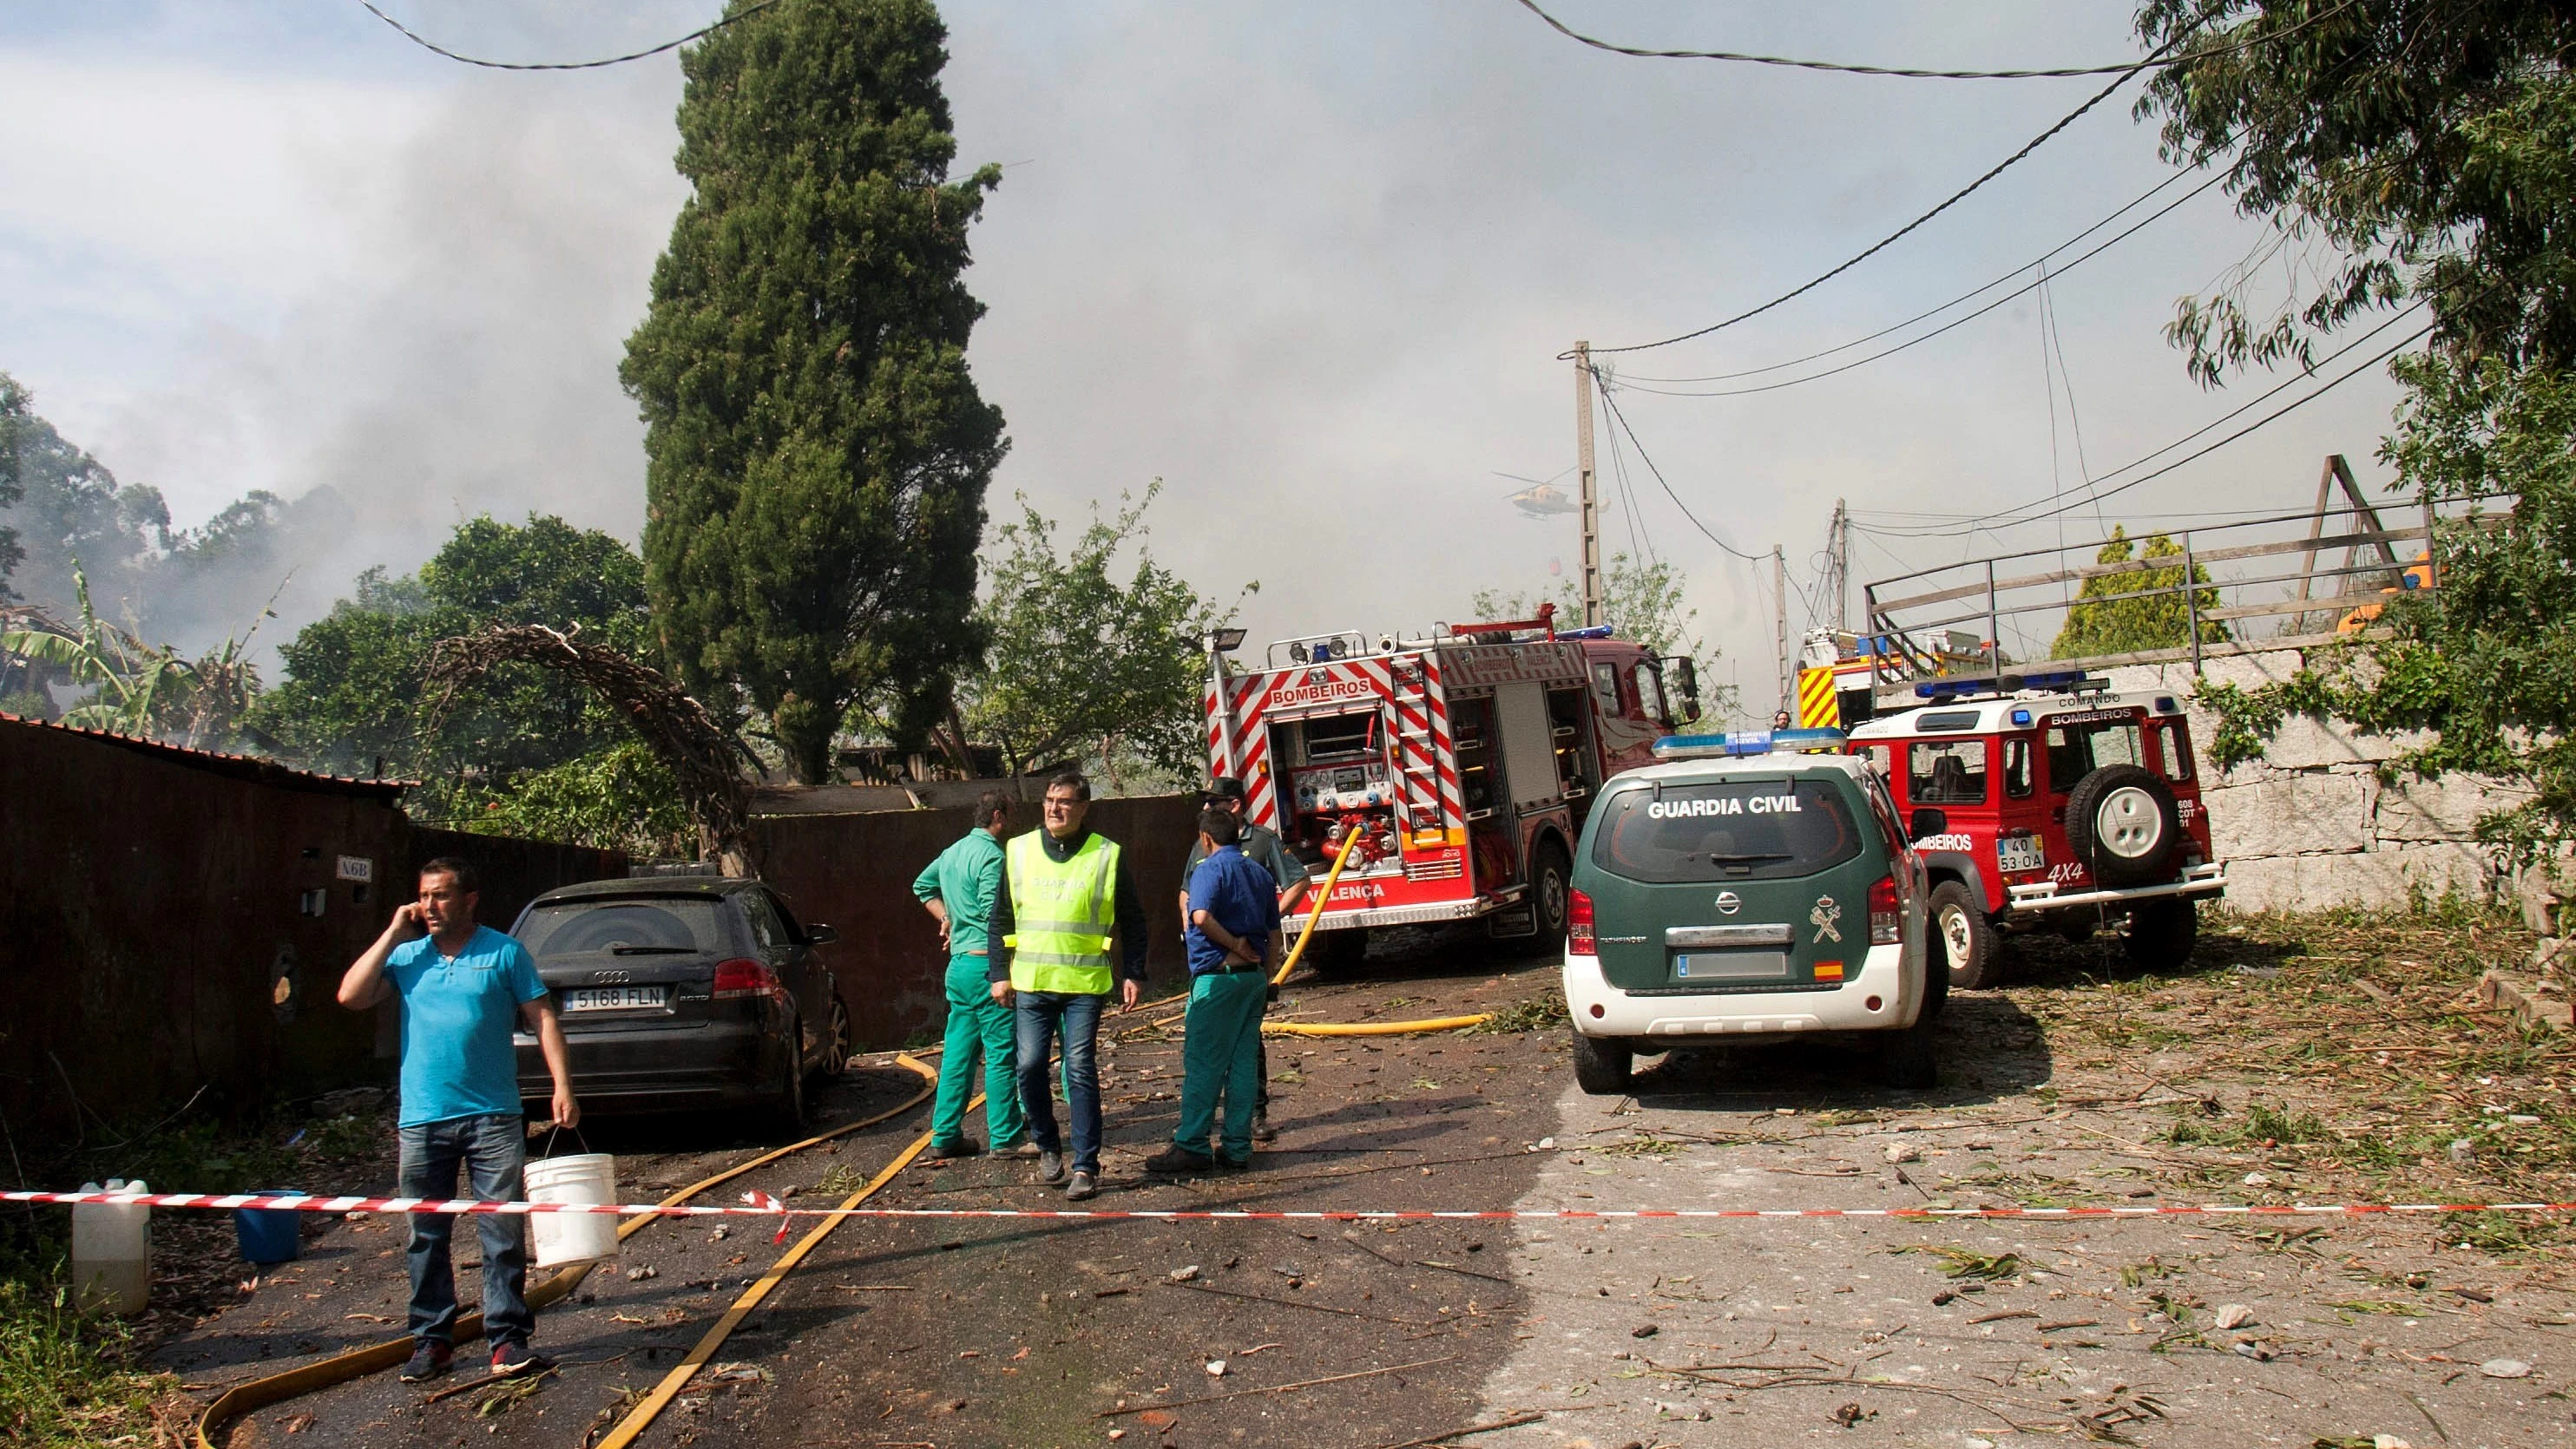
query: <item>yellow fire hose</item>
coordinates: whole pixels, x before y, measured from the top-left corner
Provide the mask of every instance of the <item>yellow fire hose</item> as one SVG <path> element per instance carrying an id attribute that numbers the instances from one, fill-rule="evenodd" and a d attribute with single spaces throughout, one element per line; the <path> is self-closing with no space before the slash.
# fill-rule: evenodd
<path id="1" fill-rule="evenodd" d="M 1349 1025 L 1264 1022 L 1261 1027 L 1263 1034 L 1317 1037 L 1395 1035 L 1444 1031 L 1474 1026 L 1488 1019 L 1489 1013 L 1411 1021 Z M 1271 985 L 1282 984 L 1297 965 L 1361 833 L 1349 829 L 1309 913 L 1295 947 L 1289 951 Z"/>
<path id="2" fill-rule="evenodd" d="M 1307 944 L 1312 938 L 1321 915 L 1361 833 L 1357 828 L 1346 831 L 1344 840 L 1308 914 L 1295 946 L 1289 951 L 1271 982 L 1273 986 L 1283 984 L 1300 960 Z"/>
<path id="3" fill-rule="evenodd" d="M 194 1436 L 195 1449 L 220 1449 L 215 1436 L 244 1416 L 267 1407 L 404 1363 L 415 1346 L 408 1337 L 348 1352 L 232 1387 L 210 1404 L 197 1423 Z M 772 1151 L 683 1188 L 656 1203 L 669 1208 L 782 1157 L 900 1116 L 930 1097 L 936 1088 L 937 1072 L 909 1054 L 897 1054 L 896 1063 L 924 1077 L 925 1085 L 903 1103 L 880 1113 Z M 560 1271 L 527 1291 L 526 1298 L 531 1309 L 542 1309 L 570 1295 L 585 1279 L 593 1264 L 583 1264 Z M 455 1325 L 456 1342 L 472 1341 L 482 1334 L 481 1314 L 462 1314 Z M 617 1229 L 621 1241 L 653 1222 L 658 1215 L 639 1215 Z M 884 1181 L 922 1149 L 927 1137 L 910 1147 L 877 1181 Z"/>

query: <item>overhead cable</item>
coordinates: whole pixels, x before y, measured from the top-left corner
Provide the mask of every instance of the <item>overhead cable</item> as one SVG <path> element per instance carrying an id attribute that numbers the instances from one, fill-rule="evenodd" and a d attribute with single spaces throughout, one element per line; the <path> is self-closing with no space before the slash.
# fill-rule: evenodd
<path id="1" fill-rule="evenodd" d="M 572 62 L 508 62 L 468 56 L 446 48 L 413 31 L 369 0 L 359 0 L 366 10 L 414 44 L 450 60 L 482 68 L 511 71 L 566 71 L 602 68 L 662 54 L 779 5 L 784 0 L 761 0 L 688 34 L 643 50 L 604 58 Z"/>
<path id="2" fill-rule="evenodd" d="M 1591 348 L 1592 355 L 1597 356 L 1657 349 L 1707 336 L 1768 312 L 1842 274 L 1935 219 L 2055 137 L 2129 81 L 2134 71 L 2122 74 L 2007 157 L 1927 211 L 1838 265 L 1774 298 L 1715 323 L 1682 334 L 1647 343 Z"/>
<path id="3" fill-rule="evenodd" d="M 2055 246 L 1981 285 L 1865 336 L 1777 363 L 1721 374 L 1664 377 L 1623 374 L 1620 381 L 1632 385 L 1639 382 L 1675 384 L 1722 382 L 1779 371 L 1836 354 L 1892 334 L 1977 297 L 2024 274 L 2049 261 L 2191 175 L 2187 169 L 2172 172 L 2154 186 Z"/>
<path id="4" fill-rule="evenodd" d="M 1664 477 L 1624 416 L 1611 393 L 1596 369 L 1593 379 L 1595 387 L 1615 423 L 1627 436 L 1631 446 L 1675 506 L 1696 529 L 1730 555 L 1751 563 L 1761 563 L 1768 555 L 1748 553 L 1727 542 L 1696 516 Z"/>
<path id="5" fill-rule="evenodd" d="M 2116 75 L 2126 77 L 2147 69 L 2184 64 L 2228 54 L 2303 30 L 2352 7 L 2354 0 L 2279 30 L 2167 58 L 2157 53 L 2137 60 L 2099 65 L 1998 70 L 1971 70 L 1881 66 L 1727 51 L 1636 48 L 1622 45 L 1577 32 L 1530 0 L 1517 1 L 1558 33 L 1588 47 L 1632 58 L 1709 60 L 1878 77 L 1953 80 L 2019 80 Z"/>
<path id="6" fill-rule="evenodd" d="M 2432 333 L 2441 323 L 2431 322 L 2279 409 L 2173 462 L 2107 489 L 2097 485 L 2140 466 L 2222 426 L 2315 374 L 2306 370 L 2205 425 L 2095 479 L 2086 480 L 2084 497 L 2068 499 L 2075 490 L 2060 490 L 2043 499 L 1965 520 L 1960 528 L 1869 528 L 1879 536 L 1919 538 L 1954 537 L 2039 521 L 2079 507 L 2089 506 L 2165 475 L 2265 427 Z M 2390 328 L 2425 304 L 2420 300 L 2326 357 L 2329 362 Z"/>
<path id="7" fill-rule="evenodd" d="M 1712 390 L 1647 387 L 1623 376 L 1617 379 L 1619 385 L 1658 395 L 1692 397 L 1727 397 L 1774 391 L 1842 374 L 1935 339 L 2040 288 L 2042 281 L 2036 278 L 2021 287 L 2004 294 L 1929 331 L 1857 359 L 1821 371 L 1779 381 L 1744 387 Z M 2213 173 L 2198 186 L 2065 264 L 2056 274 L 2060 276 L 2145 229 L 2225 179 L 2224 173 Z M 1908 324 L 1900 324 L 1872 336 L 1883 336 Z M 1934 314 L 1964 298 L 1931 310 Z M 1841 352 L 1857 342 L 1830 350 Z M 1774 371 L 1776 367 L 1753 371 Z"/>

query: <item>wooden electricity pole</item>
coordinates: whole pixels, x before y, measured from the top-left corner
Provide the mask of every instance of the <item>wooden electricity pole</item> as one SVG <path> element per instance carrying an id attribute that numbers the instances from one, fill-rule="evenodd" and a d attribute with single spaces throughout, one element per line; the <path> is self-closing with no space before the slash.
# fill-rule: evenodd
<path id="1" fill-rule="evenodd" d="M 1577 437 L 1580 511 L 1583 627 L 1590 628 L 1604 623 L 1593 430 L 1593 388 L 1595 382 L 1589 359 L 1589 341 L 1578 341 L 1574 348 L 1577 365 Z"/>
<path id="2" fill-rule="evenodd" d="M 1786 625 L 1785 556 L 1782 546 L 1775 544 L 1773 559 L 1775 567 L 1775 644 L 1777 656 L 1780 709 L 1791 709 L 1793 716 L 1794 679 Z"/>
<path id="3" fill-rule="evenodd" d="M 1833 626 L 1839 631 L 1850 631 L 1850 614 L 1849 527 L 1846 501 L 1838 497 L 1835 505 L 1829 539 L 1829 553 L 1835 613 Z"/>

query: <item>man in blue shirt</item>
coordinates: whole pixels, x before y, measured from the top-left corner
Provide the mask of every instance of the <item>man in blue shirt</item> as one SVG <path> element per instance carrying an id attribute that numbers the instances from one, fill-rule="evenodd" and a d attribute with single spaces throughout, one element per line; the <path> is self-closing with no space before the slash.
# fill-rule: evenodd
<path id="1" fill-rule="evenodd" d="M 536 1034 L 553 1081 L 551 1115 L 556 1126 L 573 1127 L 580 1117 L 557 1011 L 527 952 L 510 936 L 476 925 L 477 877 L 466 861 L 440 857 L 421 867 L 418 899 L 399 908 L 383 934 L 349 967 L 337 992 L 342 1006 L 368 1010 L 391 995 L 400 1000 L 399 1194 L 436 1201 L 454 1197 L 461 1166 L 478 1201 L 516 1201 L 524 1196 L 525 1129 L 516 1073 L 513 1027 L 523 1018 Z M 516 1376 L 547 1366 L 528 1346 L 535 1317 L 525 1298 L 524 1219 L 514 1215 L 478 1214 L 484 1327 L 495 1376 Z M 450 1368 L 457 1303 L 450 1259 L 454 1214 L 411 1214 L 407 1256 L 411 1287 L 409 1323 L 416 1349 L 401 1374 L 405 1382 L 425 1382 Z"/>
<path id="2" fill-rule="evenodd" d="M 932 1123 L 931 1158 L 971 1158 L 985 1149 L 963 1132 L 979 1046 L 983 1057 L 986 1120 L 995 1152 L 1035 1151 L 1027 1136 L 1019 1100 L 1013 1008 L 993 999 L 989 987 L 989 913 L 1004 880 L 1005 856 L 1001 841 L 1008 830 L 1011 800 L 997 789 L 979 796 L 974 827 L 940 854 L 912 883 L 915 896 L 936 921 L 949 956 L 944 980 L 948 1011 Z"/>
<path id="3" fill-rule="evenodd" d="M 1296 912 L 1311 883 L 1308 869 L 1273 830 L 1245 818 L 1248 791 L 1240 777 L 1214 777 L 1203 798 L 1203 804 L 1229 811 L 1243 824 L 1238 847 L 1246 857 L 1269 871 L 1277 887 L 1280 912 L 1284 918 Z M 1255 1142 L 1273 1142 L 1277 1134 L 1268 1121 L 1269 1094 L 1265 1048 L 1256 1035 L 1256 1069 L 1260 1083 L 1254 1109 L 1252 1133 Z M 1181 877 L 1180 912 L 1185 924 L 1190 914 L 1188 898 L 1191 879 L 1206 855 L 1205 845 L 1193 844 Z M 1265 1001 L 1276 1001 L 1276 986 L 1266 989 Z"/>
<path id="4" fill-rule="evenodd" d="M 1259 1033 L 1271 962 L 1278 960 L 1284 937 L 1273 875 L 1240 851 L 1241 820 L 1228 810 L 1210 806 L 1200 816 L 1199 831 L 1205 857 L 1190 879 L 1187 941 L 1192 993 L 1185 1015 L 1184 1077 L 1179 1120 L 1172 1145 L 1143 1164 L 1148 1173 L 1186 1174 L 1216 1167 L 1247 1168 L 1253 1148 L 1252 1123 L 1259 1082 Z M 1220 1151 L 1213 1156 L 1206 1150 L 1220 1097 L 1225 1107 Z"/>

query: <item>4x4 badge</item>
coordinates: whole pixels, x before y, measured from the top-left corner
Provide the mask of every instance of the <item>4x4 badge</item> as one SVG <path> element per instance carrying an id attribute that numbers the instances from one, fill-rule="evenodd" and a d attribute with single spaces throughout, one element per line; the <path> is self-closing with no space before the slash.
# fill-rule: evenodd
<path id="1" fill-rule="evenodd" d="M 1836 926 L 1843 912 L 1837 902 L 1830 896 L 1822 896 L 1810 914 L 1810 921 L 1817 929 L 1815 941 L 1820 943 L 1829 939 L 1838 943 L 1842 939 Z"/>
<path id="2" fill-rule="evenodd" d="M 1723 891 L 1715 899 L 1714 904 L 1721 913 L 1729 915 L 1735 914 L 1740 908 L 1741 900 L 1733 891 Z"/>

